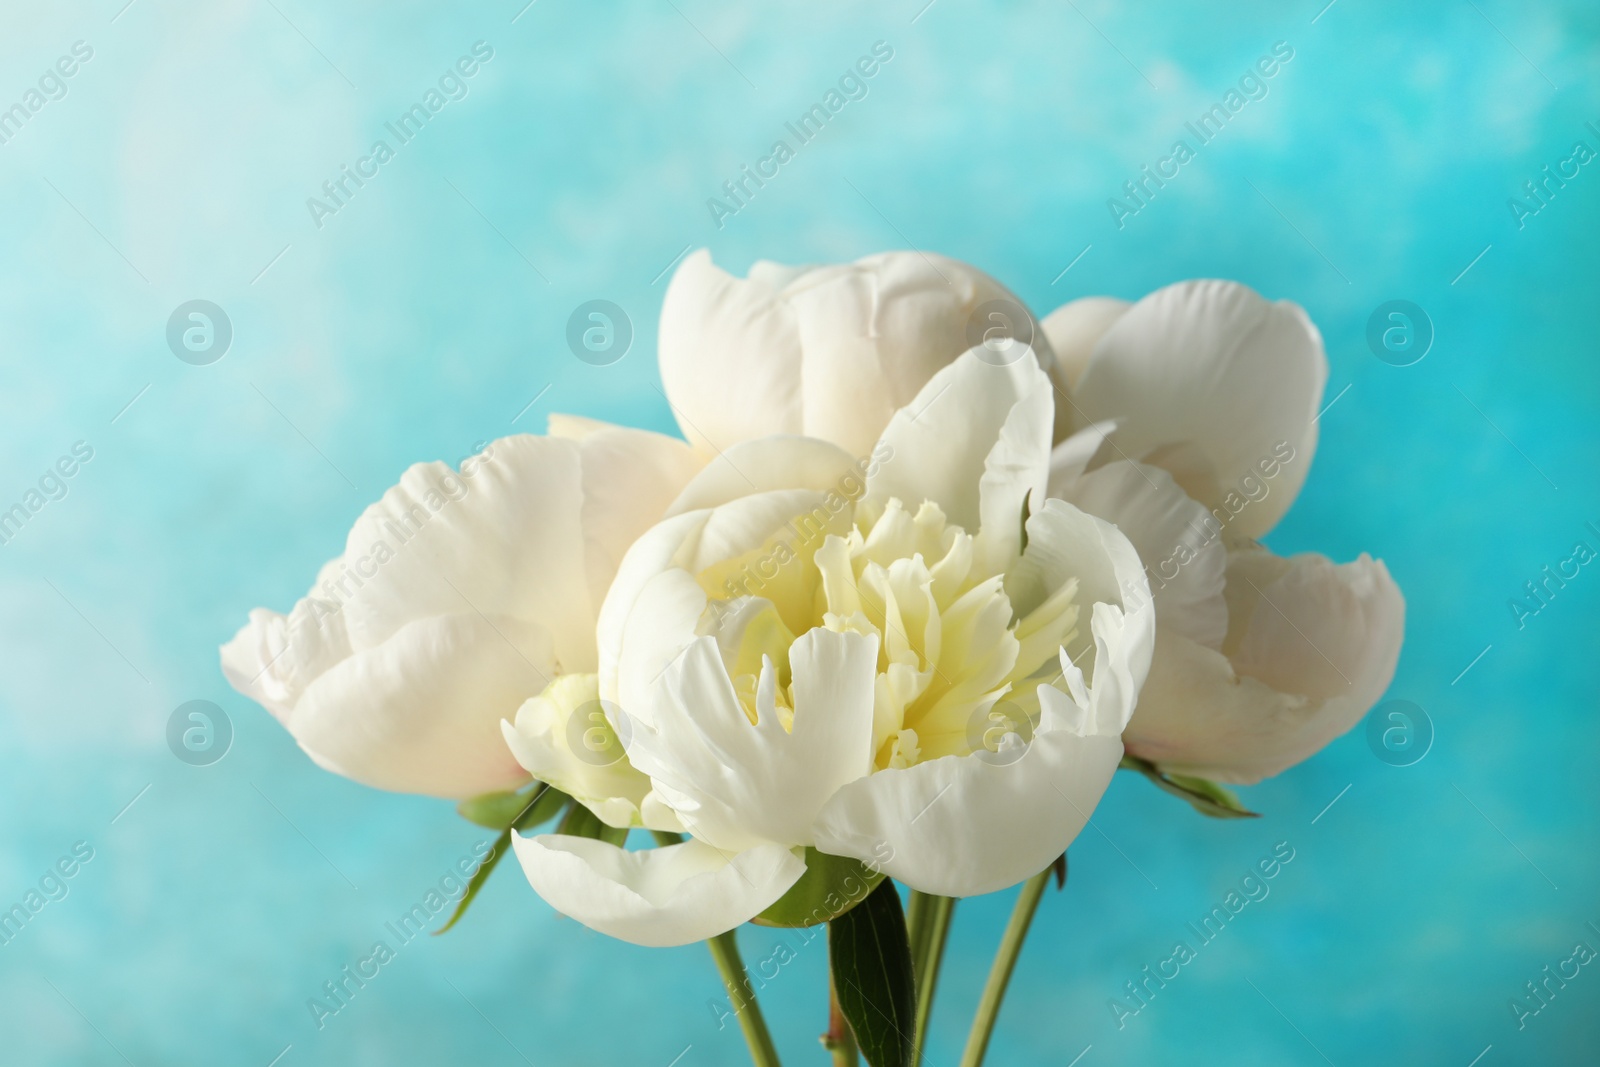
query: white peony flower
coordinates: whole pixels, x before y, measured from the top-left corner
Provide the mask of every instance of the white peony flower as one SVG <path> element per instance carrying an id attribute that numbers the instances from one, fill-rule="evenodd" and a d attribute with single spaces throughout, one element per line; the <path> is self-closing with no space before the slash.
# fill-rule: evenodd
<path id="1" fill-rule="evenodd" d="M 1043 324 L 1058 354 L 1082 431 L 1056 448 L 1048 493 L 1118 525 L 1139 551 L 1154 593 L 1158 623 L 1155 659 L 1124 741 L 1129 752 L 1170 771 L 1232 783 L 1250 784 L 1302 761 L 1353 726 L 1382 695 L 1393 676 L 1403 635 L 1404 600 L 1383 564 L 1365 555 L 1343 566 L 1311 553 L 1282 560 L 1254 542 L 1285 514 L 1306 478 L 1317 441 L 1316 417 L 1328 372 L 1320 335 L 1301 308 L 1289 302 L 1270 303 L 1241 284 L 1195 280 L 1166 287 L 1133 304 L 1106 298 L 1077 300 L 1049 315 Z"/>
<path id="2" fill-rule="evenodd" d="M 631 852 L 599 840 L 558 835 L 512 838 L 530 883 L 548 903 L 596 930 L 643 945 L 674 945 L 714 936 L 762 914 L 808 873 L 847 858 L 930 893 L 963 896 L 1003 889 L 1046 868 L 1080 831 L 1122 758 L 1120 739 L 1152 655 L 1154 613 L 1135 550 L 1112 526 L 1060 500 L 1045 500 L 1052 435 L 1052 388 L 1031 353 L 1000 367 L 971 352 L 933 376 L 910 405 L 896 412 L 865 463 L 815 438 L 772 437 L 732 447 L 693 479 L 667 517 L 629 550 L 600 614 L 598 694 L 637 769 L 689 839 L 666 847 Z M 557 731 L 521 730 L 517 740 L 529 766 L 560 763 L 559 742 L 543 753 L 530 751 Z"/>
<path id="3" fill-rule="evenodd" d="M 501 439 L 463 463 L 459 475 L 444 463 L 416 464 L 355 522 L 343 556 L 322 567 L 316 587 L 286 615 L 255 608 L 247 625 L 221 651 L 223 671 L 234 688 L 264 704 L 319 766 L 377 788 L 459 798 L 514 786 L 528 779 L 501 737 L 501 721 L 566 673 L 595 671 L 595 617 L 618 563 L 635 538 L 654 523 L 701 464 L 687 444 L 661 435 L 557 416 L 548 437 L 521 435 Z"/>
<path id="4" fill-rule="evenodd" d="M 869 451 L 896 410 L 912 400 L 932 375 L 989 335 L 999 357 L 990 362 L 1010 361 L 1029 342 L 1041 366 L 1050 371 L 1055 360 L 1035 319 L 1010 292 L 989 276 L 959 261 L 920 252 L 886 252 L 843 265 L 801 269 L 759 260 L 743 280 L 716 267 L 706 249 L 690 255 L 675 273 L 664 299 L 659 332 L 659 361 L 664 389 L 687 439 L 709 452 L 773 434 L 804 435 L 829 441 L 858 456 Z"/>

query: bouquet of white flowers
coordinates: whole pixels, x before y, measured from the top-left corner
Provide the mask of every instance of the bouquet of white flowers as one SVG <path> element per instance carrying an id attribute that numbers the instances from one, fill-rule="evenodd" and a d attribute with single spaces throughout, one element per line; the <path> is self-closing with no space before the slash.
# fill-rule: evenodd
<path id="1" fill-rule="evenodd" d="M 1180 282 L 1137 301 L 1078 299 L 1039 321 L 987 274 L 939 256 L 890 252 L 843 266 L 797 269 L 763 261 L 739 280 L 698 252 L 678 268 L 662 307 L 659 354 L 662 383 L 686 441 L 577 418 L 553 416 L 548 435 L 498 439 L 459 466 L 416 464 L 354 524 L 345 550 L 287 616 L 259 609 L 221 655 L 230 683 L 268 708 L 319 766 L 377 788 L 447 797 L 501 838 L 461 899 L 453 924 L 508 848 L 543 901 L 601 933 L 650 947 L 708 941 L 757 1065 L 779 1063 L 734 941 L 739 925 L 828 926 L 832 1008 L 825 1042 L 838 1063 L 918 1063 L 955 899 L 1022 885 L 961 1063 L 980 1064 L 1017 954 L 1043 892 L 1119 767 L 1133 769 L 1210 816 L 1250 816 L 1224 784 L 1250 784 L 1307 758 L 1359 721 L 1391 681 L 1403 635 L 1404 601 L 1381 561 L 1277 556 L 1256 542 L 1286 513 L 1310 469 L 1327 369 L 1319 333 L 1300 308 L 1223 281 Z"/>

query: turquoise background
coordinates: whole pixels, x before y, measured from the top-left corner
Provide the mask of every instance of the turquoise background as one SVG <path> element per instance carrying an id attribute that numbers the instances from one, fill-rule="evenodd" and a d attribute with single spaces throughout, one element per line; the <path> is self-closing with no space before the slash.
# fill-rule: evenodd
<path id="1" fill-rule="evenodd" d="M 0 552 L 0 903 L 10 905 L 80 839 L 95 855 L 0 955 L 0 1059 L 27 1064 L 565 1064 L 694 1065 L 744 1063 L 741 1039 L 706 1007 L 721 989 L 703 948 L 651 951 L 607 940 L 553 914 L 506 868 L 451 934 L 411 943 L 319 1033 L 305 1003 L 485 836 L 441 802 L 373 792 L 317 770 L 266 713 L 226 688 L 215 651 L 256 604 L 288 609 L 361 511 L 414 460 L 449 458 L 562 410 L 670 430 L 652 354 L 665 270 L 688 245 L 741 272 L 756 258 L 832 262 L 907 244 L 972 261 L 1042 312 L 1086 293 L 1134 297 L 1178 278 L 1224 276 L 1305 305 L 1324 332 L 1332 376 L 1312 478 L 1271 546 L 1384 558 L 1409 598 L 1408 639 L 1390 695 L 1424 707 L 1437 735 L 1422 762 L 1400 769 L 1377 760 L 1361 728 L 1246 797 L 1261 821 L 1217 823 L 1122 774 L 1071 851 L 1071 881 L 1043 905 L 990 1054 L 993 1064 L 1581 1064 L 1600 1060 L 1600 966 L 1587 966 L 1520 1032 L 1507 1002 L 1581 940 L 1600 949 L 1595 638 L 1600 567 L 1588 566 L 1519 630 L 1507 602 L 1600 524 L 1596 269 L 1600 163 L 1590 163 L 1519 230 L 1506 201 L 1600 122 L 1600 9 L 1578 0 L 1310 4 L 902 1 L 882 5 L 538 2 L 392 3 L 9 3 L 0 20 L 0 108 L 11 105 L 80 38 L 95 54 L 0 152 L 0 507 L 10 507 L 79 439 L 95 456 Z M 895 51 L 869 88 L 720 230 L 704 203 L 880 39 Z M 1118 230 L 1105 203 L 1280 40 L 1295 58 L 1156 199 Z M 480 38 L 495 55 L 450 105 L 319 230 L 304 204 Z M 1227 930 L 1120 1031 L 1108 1004 L 1279 841 L 1296 857 Z M 1011 893 L 959 906 L 927 1064 L 953 1066 Z M 803 948 L 761 994 L 789 1063 L 822 1062 L 825 952 Z M 1426 359 L 1400 369 L 1376 359 L 1363 338 L 1369 313 L 1390 298 L 1417 302 L 1437 331 Z M 189 699 L 216 700 L 233 720 L 233 749 L 212 767 L 180 763 L 164 741 L 169 714 Z M 595 368 L 566 350 L 567 316 L 593 297 L 626 307 L 637 336 L 622 362 Z M 236 332 L 226 358 L 206 367 L 179 362 L 163 337 L 171 310 L 195 297 L 221 304 Z M 747 930 L 746 960 L 766 958 L 779 935 Z"/>

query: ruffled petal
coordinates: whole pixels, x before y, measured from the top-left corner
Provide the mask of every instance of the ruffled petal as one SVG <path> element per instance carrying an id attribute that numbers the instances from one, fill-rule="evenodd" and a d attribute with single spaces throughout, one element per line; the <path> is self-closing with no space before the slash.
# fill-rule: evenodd
<path id="1" fill-rule="evenodd" d="M 695 840 L 660 848 L 629 851 L 599 840 L 562 835 L 543 835 L 531 838 L 513 833 L 513 848 L 533 889 L 552 907 L 600 933 L 647 947 L 679 946 L 719 935 L 755 917 L 780 898 L 805 872 L 805 862 L 790 850 L 777 845 L 762 845 L 731 855 Z"/>
<path id="2" fill-rule="evenodd" d="M 813 819 L 838 788 L 871 770 L 873 707 L 878 638 L 816 629 L 802 635 L 788 650 L 793 683 L 793 729 L 787 729 L 773 704 L 773 666 L 768 662 L 753 724 L 738 700 L 716 642 L 711 636 L 697 640 L 665 671 L 657 686 L 654 727 L 637 728 L 628 755 L 697 838 L 729 850 L 745 849 L 767 841 L 795 847 L 809 844 Z"/>

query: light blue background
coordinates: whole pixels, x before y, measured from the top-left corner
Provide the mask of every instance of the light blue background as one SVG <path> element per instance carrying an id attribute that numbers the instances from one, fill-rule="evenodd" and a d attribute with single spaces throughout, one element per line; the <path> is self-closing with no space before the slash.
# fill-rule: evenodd
<path id="1" fill-rule="evenodd" d="M 663 269 L 689 244 L 742 271 L 756 258 L 829 262 L 909 244 L 981 265 L 1042 313 L 1080 294 L 1139 295 L 1178 278 L 1220 275 L 1304 304 L 1325 333 L 1332 397 L 1310 481 L 1272 547 L 1384 558 L 1409 598 L 1408 638 L 1391 694 L 1427 708 L 1438 734 L 1428 758 L 1402 770 L 1376 760 L 1360 729 L 1245 798 L 1265 819 L 1218 824 L 1123 774 L 1071 852 L 1072 881 L 1043 905 L 990 1056 L 998 1064 L 1135 1064 L 1451 1064 L 1577 1064 L 1600 1059 L 1600 970 L 1590 965 L 1519 1033 L 1507 1001 L 1600 923 L 1595 641 L 1600 569 L 1591 565 L 1520 631 L 1506 603 L 1600 521 L 1596 269 L 1600 163 L 1591 163 L 1519 232 L 1505 202 L 1600 119 L 1600 12 L 1584 1 L 1390 3 L 1277 3 L 939 2 L 871 5 L 659 3 L 521 2 L 350 4 L 101 0 L 9 5 L 0 20 L 0 106 L 10 105 L 79 38 L 95 56 L 0 154 L 0 506 L 10 506 L 78 439 L 95 457 L 0 553 L 1 903 L 10 904 L 80 838 L 96 856 L 0 956 L 0 1059 L 27 1064 L 258 1064 L 396 1064 L 737 1064 L 746 1054 L 705 1005 L 721 991 L 703 948 L 651 951 L 609 941 L 552 914 L 507 867 L 456 931 L 411 945 L 319 1033 L 304 1003 L 484 836 L 441 802 L 375 793 L 315 769 L 267 714 L 224 686 L 214 652 L 258 603 L 286 610 L 366 505 L 415 460 L 463 457 L 477 440 L 539 427 L 556 410 L 670 429 L 653 359 Z M 834 122 L 720 231 L 703 203 L 880 38 L 896 55 Z M 1296 56 L 1196 161 L 1119 232 L 1104 203 L 1280 39 Z M 1122 1032 L 1106 1004 L 1280 840 L 1297 850 L 1262 904 L 1252 905 Z M 496 54 L 455 101 L 319 231 L 304 203 L 479 38 Z M 927 1063 L 953 1065 L 1011 894 L 959 906 Z M 762 998 L 789 1063 L 821 1062 L 825 954 L 816 943 L 780 972 Z M 638 333 L 631 354 L 611 368 L 579 363 L 562 340 L 571 309 L 597 296 L 627 307 Z M 1438 330 L 1426 360 L 1398 369 L 1374 359 L 1362 337 L 1369 312 L 1391 297 L 1417 301 Z M 174 760 L 163 737 L 171 710 L 195 697 L 220 702 L 237 730 L 232 752 L 206 769 Z M 226 307 L 236 334 L 225 360 L 203 368 L 178 362 L 163 341 L 168 313 L 197 296 Z M 748 931 L 746 959 L 762 958 L 776 935 Z"/>

